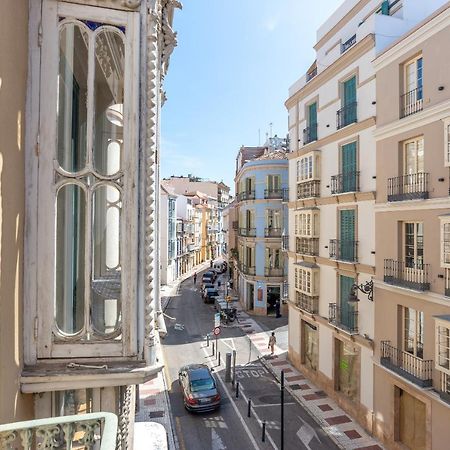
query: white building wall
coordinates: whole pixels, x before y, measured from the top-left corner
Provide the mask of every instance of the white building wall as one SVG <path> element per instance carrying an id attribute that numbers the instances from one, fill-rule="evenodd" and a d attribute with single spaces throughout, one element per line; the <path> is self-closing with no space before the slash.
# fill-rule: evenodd
<path id="1" fill-rule="evenodd" d="M 298 355 L 300 355 L 300 339 L 301 321 L 301 317 L 299 311 L 291 307 L 289 309 L 289 318 L 288 337 L 288 341 L 289 345 L 294 352 Z"/>
<path id="2" fill-rule="evenodd" d="M 332 330 L 325 326 L 318 326 L 319 338 L 319 371 L 323 373 L 327 377 L 330 379 L 333 379 L 333 359 L 331 349 L 332 349 L 333 337 Z"/>
<path id="3" fill-rule="evenodd" d="M 365 347 L 361 347 L 361 368 L 360 399 L 361 403 L 370 411 L 373 411 L 373 388 L 374 376 L 373 361 L 372 362 L 373 355 L 373 351 Z"/>

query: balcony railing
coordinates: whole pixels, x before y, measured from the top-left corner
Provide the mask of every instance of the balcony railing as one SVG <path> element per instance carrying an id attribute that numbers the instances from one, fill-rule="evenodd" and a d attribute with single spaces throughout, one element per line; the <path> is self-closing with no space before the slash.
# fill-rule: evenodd
<path id="1" fill-rule="evenodd" d="M 297 291 L 296 290 L 296 295 L 295 302 L 296 306 L 301 309 L 312 314 L 317 314 L 319 311 L 319 296 L 313 296 Z"/>
<path id="2" fill-rule="evenodd" d="M 280 277 L 284 276 L 284 269 L 279 267 L 269 268 L 271 267 L 265 267 L 265 276 L 268 277 Z"/>
<path id="3" fill-rule="evenodd" d="M 267 227 L 269 228 L 265 228 L 265 237 L 280 238 L 282 234 L 282 230 L 283 229 L 279 228 Z"/>
<path id="4" fill-rule="evenodd" d="M 304 255 L 314 256 L 318 256 L 319 252 L 319 238 L 302 238 L 296 237 L 296 253 Z"/>
<path id="5" fill-rule="evenodd" d="M 317 75 L 317 67 L 314 68 L 314 69 L 307 73 L 306 74 L 306 82 L 310 81 L 313 78 Z"/>
<path id="6" fill-rule="evenodd" d="M 256 237 L 256 228 L 239 228 L 239 235 L 243 237 Z"/>
<path id="7" fill-rule="evenodd" d="M 240 267 L 241 272 L 247 275 L 254 276 L 255 276 L 256 270 L 257 269 L 253 266 L 248 266 L 244 264 L 241 264 Z"/>
<path id="8" fill-rule="evenodd" d="M 104 413 L 92 413 L 80 415 L 74 415 L 27 421 L 0 425 L 0 449 L 28 450 L 33 449 L 73 449 L 77 448 L 89 449 L 116 450 L 117 418 L 115 414 L 103 412 Z"/>
<path id="9" fill-rule="evenodd" d="M 401 96 L 400 101 L 401 106 L 400 117 L 403 118 L 419 112 L 423 110 L 423 87 L 419 87 L 414 89 Z"/>
<path id="10" fill-rule="evenodd" d="M 427 199 L 429 195 L 428 189 L 429 173 L 414 173 L 388 179 L 388 202 L 421 199 Z"/>
<path id="11" fill-rule="evenodd" d="M 239 200 L 239 201 L 254 200 L 255 198 L 255 190 L 251 190 L 247 191 L 244 191 L 238 194 Z"/>
<path id="12" fill-rule="evenodd" d="M 289 188 L 283 188 L 282 191 L 282 201 L 285 202 L 289 202 Z"/>
<path id="13" fill-rule="evenodd" d="M 283 189 L 279 188 L 280 189 L 265 189 L 264 192 L 264 198 L 267 199 L 282 199 L 283 197 Z"/>
<path id="14" fill-rule="evenodd" d="M 284 235 L 283 237 L 282 235 L 282 251 L 289 251 L 289 236 Z"/>
<path id="15" fill-rule="evenodd" d="M 440 387 L 438 391 L 441 398 L 441 399 L 450 404 L 450 375 L 444 372 L 441 372 Z"/>
<path id="16" fill-rule="evenodd" d="M 344 107 L 337 111 L 337 129 L 340 129 L 346 126 L 357 122 L 357 102 L 353 102 L 344 106 Z"/>
<path id="17" fill-rule="evenodd" d="M 346 331 L 350 333 L 354 334 L 358 333 L 358 311 L 354 310 L 352 305 L 351 307 L 349 304 L 345 310 L 340 307 L 335 303 L 329 303 L 329 322 L 337 327 Z"/>
<path id="18" fill-rule="evenodd" d="M 396 348 L 390 345 L 390 341 L 381 341 L 381 355 L 380 364 L 397 373 L 405 378 L 421 387 L 428 387 L 432 386 L 432 368 L 434 363 L 433 360 L 424 360 L 413 355 L 405 351 Z"/>
<path id="19" fill-rule="evenodd" d="M 397 261 L 389 259 L 384 259 L 384 282 L 389 284 L 407 288 L 420 291 L 427 291 L 430 289 L 429 274 L 429 264 L 424 264 L 420 262 L 406 263 L 401 261 Z"/>
<path id="20" fill-rule="evenodd" d="M 318 123 L 313 123 L 306 127 L 303 131 L 303 141 L 304 145 L 306 145 L 318 139 L 317 131 L 318 127 Z"/>
<path id="21" fill-rule="evenodd" d="M 331 259 L 350 262 L 358 262 L 358 256 L 357 252 L 358 246 L 358 241 L 344 240 L 335 240 L 330 240 L 329 253 L 330 260 Z"/>
<path id="22" fill-rule="evenodd" d="M 310 180 L 312 181 L 301 182 L 297 184 L 297 199 L 302 199 L 314 197 L 319 197 L 320 195 L 320 180 Z"/>
<path id="23" fill-rule="evenodd" d="M 356 34 L 349 39 L 345 42 L 341 44 L 341 53 L 343 53 L 355 44 L 356 44 Z"/>
<path id="24" fill-rule="evenodd" d="M 340 194 L 350 192 L 360 192 L 360 186 L 359 182 L 360 178 L 360 171 L 350 171 L 340 174 L 331 177 L 331 194 Z"/>

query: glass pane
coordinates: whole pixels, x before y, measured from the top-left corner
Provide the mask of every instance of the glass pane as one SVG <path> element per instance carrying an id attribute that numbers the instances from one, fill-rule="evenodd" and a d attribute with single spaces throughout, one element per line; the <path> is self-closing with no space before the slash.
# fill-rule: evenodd
<path id="1" fill-rule="evenodd" d="M 417 142 L 417 173 L 420 173 L 424 172 L 424 140 L 420 138 Z"/>
<path id="2" fill-rule="evenodd" d="M 95 48 L 95 68 L 94 91 L 95 107 L 94 160 L 95 169 L 102 175 L 112 175 L 120 171 L 120 161 L 123 142 L 124 108 L 124 71 L 125 51 L 123 39 L 120 32 L 104 28 L 96 37 Z"/>
<path id="3" fill-rule="evenodd" d="M 416 156 L 416 145 L 415 141 L 410 143 L 406 144 L 405 151 L 405 174 L 412 174 L 417 173 Z"/>
<path id="4" fill-rule="evenodd" d="M 94 409 L 92 405 L 93 401 L 92 389 L 88 389 L 84 390 L 77 390 L 55 391 L 55 403 L 54 407 L 56 412 L 55 416 L 62 416 L 92 413 Z"/>
<path id="5" fill-rule="evenodd" d="M 85 250 L 85 227 L 86 205 L 85 194 L 81 188 L 74 184 L 68 184 L 61 187 L 57 196 L 56 248 L 55 300 L 55 317 L 58 328 L 66 334 L 75 334 L 83 328 L 84 320 L 85 279 L 84 272 Z"/>
<path id="6" fill-rule="evenodd" d="M 118 326 L 120 318 L 121 280 L 120 255 L 120 224 L 121 198 L 119 190 L 111 185 L 103 185 L 95 189 L 93 196 L 92 251 L 92 321 L 94 329 L 103 334 L 114 332 Z"/>
<path id="7" fill-rule="evenodd" d="M 60 51 L 59 60 L 57 116 L 58 125 L 57 148 L 57 158 L 61 167 L 68 172 L 76 172 L 84 168 L 86 161 L 86 134 L 87 112 L 88 40 L 87 32 L 79 26 L 74 24 L 65 24 L 60 31 Z"/>

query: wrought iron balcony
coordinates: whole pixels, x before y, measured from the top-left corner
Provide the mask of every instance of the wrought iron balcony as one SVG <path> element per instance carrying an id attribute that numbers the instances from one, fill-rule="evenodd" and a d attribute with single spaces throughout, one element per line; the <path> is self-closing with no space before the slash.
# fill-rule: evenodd
<path id="1" fill-rule="evenodd" d="M 289 236 L 284 235 L 283 237 L 282 235 L 282 251 L 289 251 Z"/>
<path id="2" fill-rule="evenodd" d="M 344 106 L 344 107 L 337 111 L 337 129 L 340 129 L 346 126 L 357 122 L 357 102 L 353 102 Z"/>
<path id="3" fill-rule="evenodd" d="M 358 245 L 358 241 L 342 240 L 338 240 L 334 239 L 330 240 L 329 251 L 329 255 L 330 259 L 351 262 L 358 262 L 358 251 L 357 253 Z"/>
<path id="4" fill-rule="evenodd" d="M 360 192 L 360 182 L 359 184 L 360 176 L 360 171 L 350 171 L 340 174 L 331 177 L 331 194 L 340 194 L 350 192 Z"/>
<path id="5" fill-rule="evenodd" d="M 304 255 L 314 256 L 318 256 L 319 252 L 319 238 L 302 238 L 296 237 L 296 253 Z"/>
<path id="6" fill-rule="evenodd" d="M 384 366 L 412 382 L 421 387 L 428 387 L 432 386 L 432 368 L 434 364 L 433 360 L 424 360 L 405 351 L 396 348 L 390 345 L 390 341 L 381 341 L 381 354 L 380 363 Z"/>
<path id="7" fill-rule="evenodd" d="M 284 276 L 284 269 L 279 267 L 269 268 L 271 267 L 265 267 L 264 271 L 266 277 L 280 277 Z"/>
<path id="8" fill-rule="evenodd" d="M 319 296 L 313 296 L 297 291 L 296 292 L 295 303 L 297 307 L 309 313 L 313 314 L 317 314 L 319 310 Z"/>
<path id="9" fill-rule="evenodd" d="M 440 395 L 441 399 L 450 404 L 450 375 L 444 372 L 441 372 L 440 387 L 438 391 L 439 395 Z"/>
<path id="10" fill-rule="evenodd" d="M 419 112 L 423 110 L 423 87 L 419 87 L 415 89 L 408 92 L 400 97 L 401 110 L 400 113 L 400 118 L 403 118 Z"/>
<path id="11" fill-rule="evenodd" d="M 256 228 L 239 228 L 239 235 L 243 237 L 256 237 Z"/>
<path id="12" fill-rule="evenodd" d="M 384 282 L 389 284 L 407 288 L 419 291 L 427 291 L 430 289 L 429 274 L 430 265 L 419 262 L 406 263 L 402 261 L 397 261 L 390 259 L 384 259 Z"/>
<path id="13" fill-rule="evenodd" d="M 358 334 L 358 311 L 355 310 L 353 306 L 349 305 L 346 307 L 349 308 L 344 310 L 335 303 L 329 303 L 329 322 L 335 326 L 348 332 L 352 334 Z"/>
<path id="14" fill-rule="evenodd" d="M 428 189 L 429 173 L 415 173 L 392 178 L 388 179 L 388 202 L 421 199 L 427 199 L 429 195 Z"/>
<path id="15" fill-rule="evenodd" d="M 244 191 L 238 194 L 239 198 L 239 201 L 254 200 L 255 198 L 255 190 L 247 190 L 249 191 Z"/>
<path id="16" fill-rule="evenodd" d="M 283 189 L 279 188 L 280 189 L 265 189 L 264 192 L 264 198 L 267 199 L 282 199 L 283 197 Z"/>
<path id="17" fill-rule="evenodd" d="M 297 199 L 302 199 L 314 197 L 319 197 L 320 195 L 320 180 L 309 180 L 311 181 L 301 182 L 297 184 Z"/>
<path id="18" fill-rule="evenodd" d="M 92 413 L 80 415 L 74 415 L 27 421 L 0 425 L 0 449 L 28 450 L 35 449 L 73 449 L 77 448 L 89 449 L 116 450 L 117 418 L 115 414 L 103 412 L 104 413 Z"/>
<path id="19" fill-rule="evenodd" d="M 312 123 L 314 124 L 311 124 L 303 130 L 303 141 L 304 145 L 306 145 L 318 139 L 317 128 L 318 130 L 318 124 L 316 123 Z"/>
<path id="20" fill-rule="evenodd" d="M 248 266 L 244 264 L 240 264 L 240 269 L 242 273 L 247 274 L 245 275 L 255 276 L 256 272 L 256 268 L 253 266 Z"/>
<path id="21" fill-rule="evenodd" d="M 282 229 L 280 228 L 267 227 L 266 229 L 265 227 L 265 237 L 280 238 L 282 235 Z"/>

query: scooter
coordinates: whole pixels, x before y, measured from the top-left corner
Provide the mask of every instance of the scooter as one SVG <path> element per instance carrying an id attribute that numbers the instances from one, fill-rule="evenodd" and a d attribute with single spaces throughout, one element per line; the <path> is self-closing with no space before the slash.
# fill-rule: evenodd
<path id="1" fill-rule="evenodd" d="M 237 309 L 234 307 L 230 308 L 222 309 L 220 313 L 221 317 L 221 320 L 225 322 L 226 323 L 233 322 L 236 320 L 237 316 Z"/>

